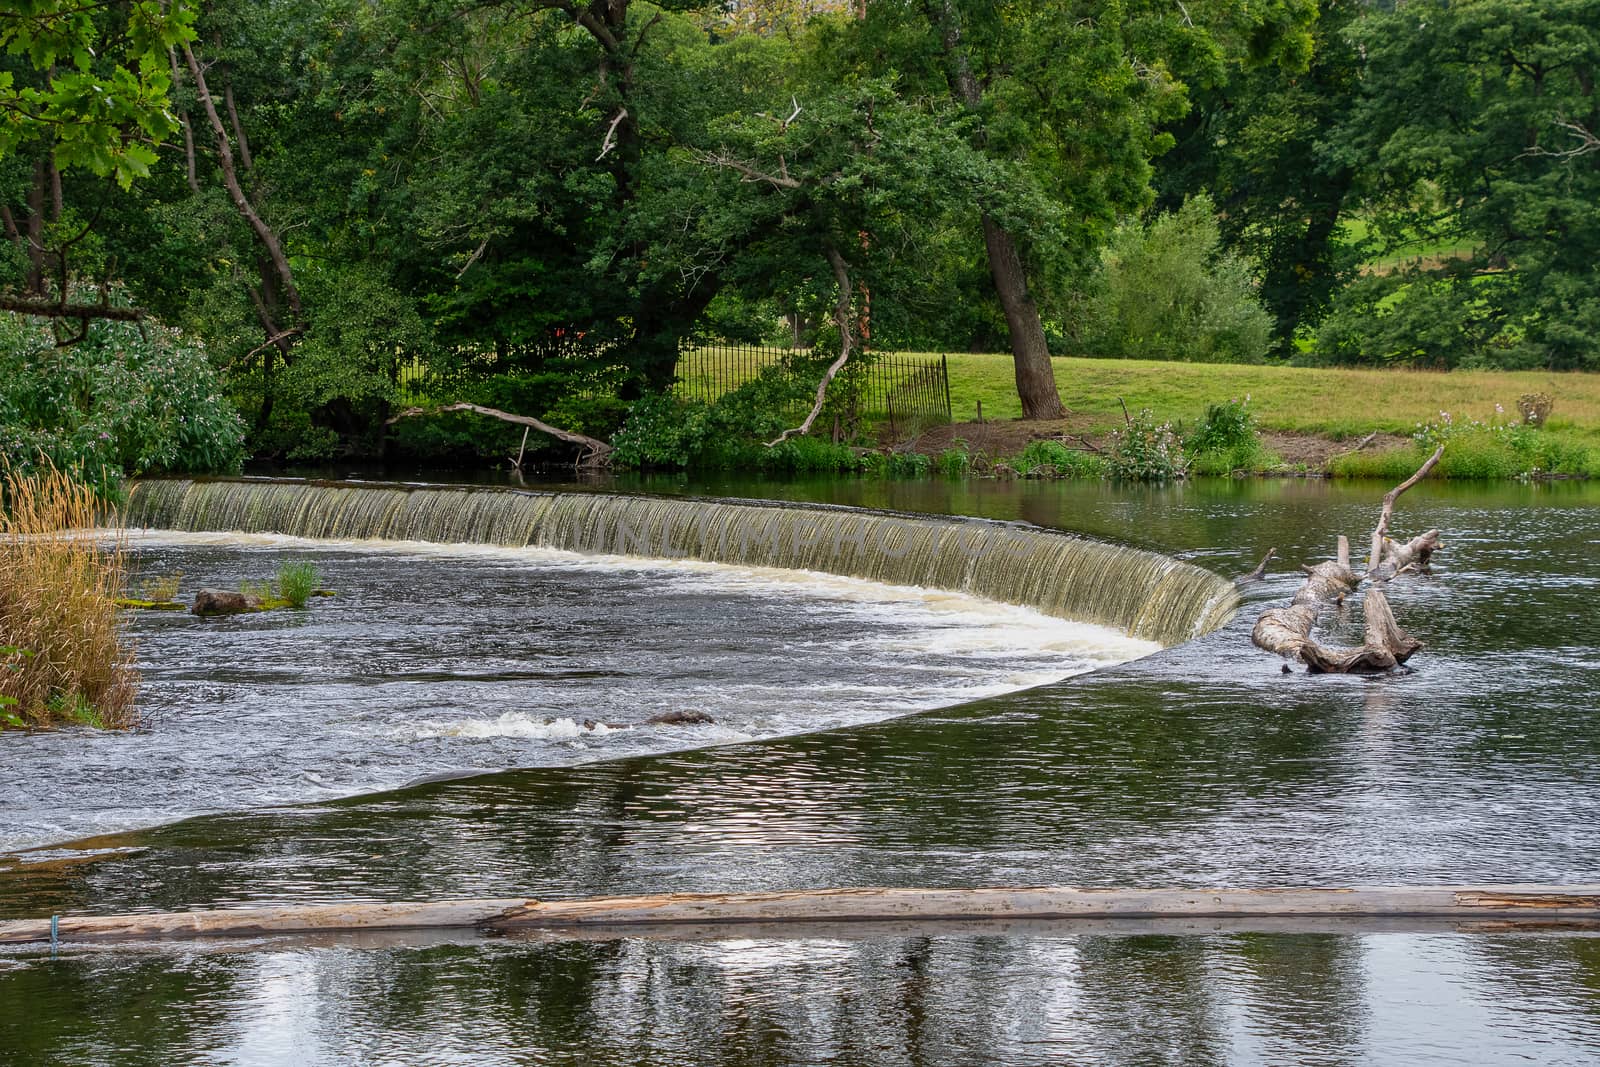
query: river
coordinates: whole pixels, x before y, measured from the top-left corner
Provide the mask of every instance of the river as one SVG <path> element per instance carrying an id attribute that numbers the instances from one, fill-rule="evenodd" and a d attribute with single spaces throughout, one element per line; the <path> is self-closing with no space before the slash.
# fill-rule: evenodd
<path id="1" fill-rule="evenodd" d="M 893 885 L 1318 885 L 1600 881 L 1600 719 L 1596 719 L 1600 493 L 1588 485 L 1420 486 L 1401 500 L 1397 532 L 1444 531 L 1433 576 L 1401 578 L 1390 595 L 1401 624 L 1428 644 L 1406 671 L 1375 679 L 1290 676 L 1247 643 L 1254 614 L 1296 588 L 1295 563 L 1327 557 L 1339 532 L 1362 542 L 1383 487 L 1294 480 L 1205 482 L 1161 488 L 986 482 L 649 483 L 651 492 L 770 497 L 1024 521 L 1161 551 L 1231 576 L 1275 546 L 1287 563 L 1250 588 L 1239 617 L 1212 635 L 1162 651 L 1024 611 L 903 589 L 679 562 L 665 567 L 490 551 L 155 535 L 139 551 L 153 567 L 236 578 L 285 553 L 312 554 L 347 595 L 313 608 L 309 620 L 196 631 L 184 620 L 146 622 L 142 654 L 158 703 L 149 732 L 192 730 L 195 764 L 263 760 L 263 773 L 229 805 L 215 783 L 175 799 L 157 783 L 108 816 L 94 777 L 53 816 L 38 810 L 75 787 L 77 758 L 66 745 L 36 757 L 0 745 L 7 796 L 30 798 L 15 843 L 58 842 L 0 869 L 0 913 L 10 916 L 291 902 Z M 23 1062 L 1033 1063 L 1056 1062 L 1600 1062 L 1600 939 L 1574 934 L 1471 934 L 1430 927 L 1134 930 L 1048 925 L 699 930 L 676 936 L 301 939 L 0 957 L 0 1047 L 27 1050 Z M 520 768 L 332 800 L 394 767 L 395 775 Z M 714 711 L 715 726 L 644 727 L 645 712 L 691 705 Z M 59 845 L 101 817 L 116 833 Z M 221 813 L 127 830 L 200 809 Z M 629 725 L 597 737 L 584 719 Z M 316 763 L 319 744 L 346 754 Z"/>

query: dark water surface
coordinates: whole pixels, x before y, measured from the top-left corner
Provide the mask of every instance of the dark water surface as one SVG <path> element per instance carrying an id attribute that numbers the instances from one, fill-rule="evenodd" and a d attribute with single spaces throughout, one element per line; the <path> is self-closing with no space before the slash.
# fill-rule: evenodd
<path id="1" fill-rule="evenodd" d="M 1402 624 L 1429 644 L 1408 672 L 1378 679 L 1290 677 L 1247 643 L 1260 604 L 1288 598 L 1298 581 L 1288 568 L 1252 588 L 1239 619 L 1212 636 L 1126 665 L 922 715 L 775 740 L 496 774 L 333 802 L 218 815 L 98 839 L 0 871 L 0 914 L 11 916 L 292 902 L 890 885 L 1302 885 L 1600 881 L 1600 613 L 1600 491 L 1585 485 L 1473 487 L 1424 484 L 1401 500 L 1396 532 L 1445 531 L 1434 576 L 1398 581 L 1390 596 Z M 727 931 L 692 939 L 304 942 L 16 957 L 0 976 L 0 1059 L 10 1042 L 22 1062 L 780 1063 L 1171 1062 L 1312 1063 L 1600 1063 L 1600 941 L 1581 936 L 1469 935 L 1440 930 L 1111 934 L 1061 928 L 950 930 Z M 695 485 L 696 493 L 770 496 L 1015 518 L 1161 549 L 1229 574 L 1247 571 L 1270 545 L 1292 564 L 1327 557 L 1339 532 L 1363 541 L 1384 487 L 1245 481 L 1130 490 L 1051 484 L 840 483 Z M 781 683 L 800 699 L 858 668 L 859 652 L 821 632 L 785 659 Z M 610 636 L 621 661 L 668 645 L 617 624 Z"/>

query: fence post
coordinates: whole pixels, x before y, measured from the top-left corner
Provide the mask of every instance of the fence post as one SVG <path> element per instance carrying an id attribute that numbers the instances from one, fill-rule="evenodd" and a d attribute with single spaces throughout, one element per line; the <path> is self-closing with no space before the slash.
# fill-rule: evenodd
<path id="1" fill-rule="evenodd" d="M 952 406 L 946 353 L 940 355 L 940 372 L 943 385 L 945 415 L 947 419 L 953 420 L 953 410 Z"/>

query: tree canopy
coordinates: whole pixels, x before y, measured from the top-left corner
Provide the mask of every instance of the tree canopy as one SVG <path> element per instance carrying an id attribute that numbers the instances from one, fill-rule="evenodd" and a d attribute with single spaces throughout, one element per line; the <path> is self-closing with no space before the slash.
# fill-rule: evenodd
<path id="1" fill-rule="evenodd" d="M 1593 83 L 1600 33 L 1585 0 L 1266 0 L 992 0 L 695 2 L 512 0 L 28 0 L 0 10 L 1 306 L 54 317 L 57 344 L 87 335 L 88 320 L 156 317 L 202 339 L 259 452 L 303 456 L 383 449 L 393 411 L 400 378 L 424 373 L 437 391 L 606 435 L 635 400 L 670 388 L 681 346 L 697 337 L 823 339 L 843 295 L 869 348 L 1010 349 L 1027 414 L 1060 414 L 1050 355 L 1092 351 L 1183 358 L 1260 358 L 1263 321 L 1275 338 L 1268 359 L 1595 367 L 1600 329 L 1599 118 Z"/>

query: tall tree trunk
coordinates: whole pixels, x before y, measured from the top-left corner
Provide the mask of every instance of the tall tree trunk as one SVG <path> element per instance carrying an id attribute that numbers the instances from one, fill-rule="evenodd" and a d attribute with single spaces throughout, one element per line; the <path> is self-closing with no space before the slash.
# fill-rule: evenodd
<path id="1" fill-rule="evenodd" d="M 1016 384 L 1025 419 L 1054 419 L 1067 415 L 1058 392 L 1039 313 L 1028 285 L 1025 268 L 1015 239 L 984 210 L 982 224 L 990 274 L 1007 323 L 1014 363 Z M 961 38 L 959 15 L 952 0 L 944 0 L 937 14 L 929 5 L 928 14 L 940 26 L 942 45 L 949 65 L 952 92 L 968 110 L 976 111 L 982 104 L 982 91 Z"/>
<path id="2" fill-rule="evenodd" d="M 982 222 L 991 275 L 1007 321 L 1014 361 L 1015 380 L 1025 419 L 1058 419 L 1067 415 L 1057 390 L 1053 366 L 1037 308 L 1029 289 L 1024 268 L 1014 240 L 998 223 L 985 213 Z"/>
<path id="3" fill-rule="evenodd" d="M 195 139 L 192 126 L 185 108 L 177 106 L 175 99 L 174 108 L 179 120 L 184 142 L 186 182 L 192 193 L 199 194 L 201 190 L 198 179 Z M 174 96 L 182 83 L 181 72 L 178 63 L 175 49 L 169 46 L 168 51 Z"/>

